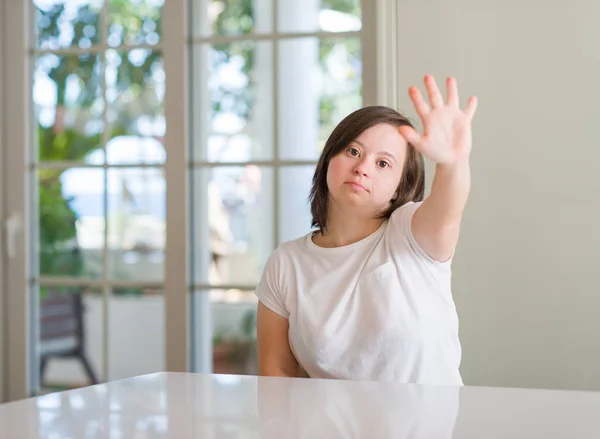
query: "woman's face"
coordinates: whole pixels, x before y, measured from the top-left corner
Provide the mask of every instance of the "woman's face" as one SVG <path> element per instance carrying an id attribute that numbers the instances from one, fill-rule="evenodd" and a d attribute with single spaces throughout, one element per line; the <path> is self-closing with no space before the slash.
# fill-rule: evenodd
<path id="1" fill-rule="evenodd" d="M 387 209 L 397 190 L 401 178 L 408 145 L 395 126 L 382 123 L 367 129 L 348 146 L 330 160 L 328 169 L 327 182 L 330 199 L 345 211 L 360 207 L 363 216 L 366 209 L 374 214 Z"/>

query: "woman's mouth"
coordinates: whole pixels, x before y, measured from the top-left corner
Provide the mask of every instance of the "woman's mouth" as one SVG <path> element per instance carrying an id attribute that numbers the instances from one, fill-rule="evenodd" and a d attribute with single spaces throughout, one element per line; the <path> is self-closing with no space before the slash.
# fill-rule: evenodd
<path id="1" fill-rule="evenodd" d="M 364 191 L 368 192 L 364 186 L 363 186 L 360 184 L 361 183 L 349 181 L 351 182 L 346 182 L 346 184 L 353 188 L 355 190 L 360 191 Z"/>

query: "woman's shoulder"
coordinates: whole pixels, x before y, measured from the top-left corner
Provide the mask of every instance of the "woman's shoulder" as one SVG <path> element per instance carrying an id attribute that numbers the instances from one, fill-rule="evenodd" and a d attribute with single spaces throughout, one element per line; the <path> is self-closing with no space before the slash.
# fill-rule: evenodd
<path id="1" fill-rule="evenodd" d="M 417 209 L 422 205 L 422 201 L 409 201 L 402 205 L 393 211 L 390 216 L 389 221 L 391 227 L 391 231 L 396 234 L 398 233 L 405 234 L 410 233 L 411 225 L 412 218 Z"/>
<path id="2" fill-rule="evenodd" d="M 298 255 L 303 253 L 306 239 L 311 239 L 308 235 L 299 238 L 282 242 L 271 254 L 268 258 L 260 281 L 255 290 L 257 297 L 268 307 L 283 317 L 287 318 L 289 314 L 287 299 L 289 295 L 293 282 L 290 282 L 290 276 L 294 272 L 297 265 Z"/>
<path id="3" fill-rule="evenodd" d="M 404 204 L 400 206 L 391 213 L 391 218 L 397 219 L 402 218 L 411 217 L 418 208 L 422 205 L 423 201 L 409 201 Z"/>
<path id="4" fill-rule="evenodd" d="M 308 242 L 311 238 L 312 232 L 311 232 L 301 237 L 285 241 L 279 244 L 269 257 L 268 264 L 275 264 L 279 265 L 290 261 L 307 252 Z"/>
<path id="5" fill-rule="evenodd" d="M 415 202 L 410 200 L 394 211 L 390 217 L 390 226 L 388 229 L 388 245 L 398 251 L 404 249 L 408 249 L 411 255 L 421 261 L 433 266 L 446 268 L 452 261 L 452 257 L 445 261 L 436 261 L 429 255 L 425 251 L 416 240 L 412 232 L 412 219 L 414 214 L 422 204 L 422 201 Z"/>

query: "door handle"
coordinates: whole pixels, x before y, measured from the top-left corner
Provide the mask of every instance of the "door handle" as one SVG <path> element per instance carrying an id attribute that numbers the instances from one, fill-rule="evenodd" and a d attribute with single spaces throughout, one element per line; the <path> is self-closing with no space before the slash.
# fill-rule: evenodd
<path id="1" fill-rule="evenodd" d="M 5 222 L 6 250 L 9 259 L 15 259 L 17 252 L 17 238 L 22 228 L 22 218 L 20 213 L 15 212 L 11 214 Z"/>

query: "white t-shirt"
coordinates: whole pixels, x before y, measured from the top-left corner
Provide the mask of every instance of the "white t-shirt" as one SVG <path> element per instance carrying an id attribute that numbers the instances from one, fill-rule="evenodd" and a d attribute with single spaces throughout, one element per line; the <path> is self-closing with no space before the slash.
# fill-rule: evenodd
<path id="1" fill-rule="evenodd" d="M 315 245 L 310 233 L 298 239 L 281 244 L 268 260 L 261 280 L 256 290 L 257 297 L 271 310 L 289 320 L 289 340 L 291 349 L 303 370 L 311 377 L 450 385 L 463 385 L 460 373 L 461 349 L 458 333 L 458 318 L 451 291 L 451 261 L 437 262 L 427 255 L 414 239 L 411 230 L 411 217 L 421 203 L 409 202 L 395 211 L 375 232 L 358 242 L 343 247 L 325 248 Z"/>

